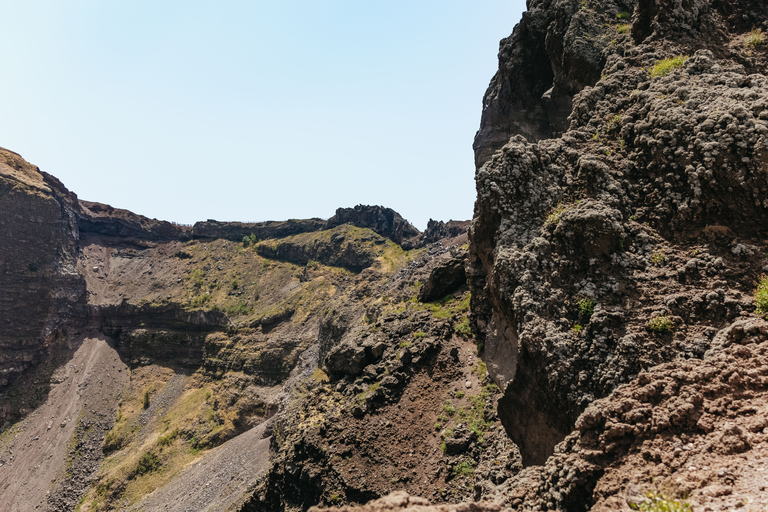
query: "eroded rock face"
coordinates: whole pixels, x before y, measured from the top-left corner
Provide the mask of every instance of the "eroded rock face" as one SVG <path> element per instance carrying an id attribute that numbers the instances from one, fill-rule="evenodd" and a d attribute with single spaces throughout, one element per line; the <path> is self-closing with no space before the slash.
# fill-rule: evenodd
<path id="1" fill-rule="evenodd" d="M 499 69 L 493 78 L 483 99 L 483 110 L 480 128 L 473 143 L 476 167 L 480 167 L 514 135 L 520 134 L 532 142 L 558 136 L 566 130 L 573 96 L 583 88 L 598 81 L 607 56 L 611 53 L 611 39 L 604 36 L 606 23 L 616 23 L 618 13 L 633 11 L 636 0 L 601 0 L 594 5 L 566 0 L 529 0 L 527 10 L 511 36 L 501 41 L 499 52 Z"/>
<path id="2" fill-rule="evenodd" d="M 478 195 L 471 231 L 469 276 L 476 324 L 486 338 L 489 371 L 506 394 L 499 404 L 500 418 L 528 464 L 542 464 L 572 428 L 579 413 L 596 398 L 604 396 L 645 369 L 677 357 L 702 358 L 717 332 L 753 310 L 750 294 L 765 262 L 754 255 L 763 251 L 768 217 L 768 87 L 764 47 L 748 51 L 737 14 L 765 23 L 764 6 L 726 6 L 716 2 L 665 2 L 639 2 L 631 20 L 652 19 L 653 30 L 637 45 L 629 27 L 614 12 L 631 6 L 598 1 L 563 18 L 564 2 L 536 3 L 508 42 L 518 53 L 530 51 L 521 38 L 539 20 L 567 18 L 574 33 L 600 47 L 602 38 L 612 38 L 602 50 L 596 83 L 576 80 L 567 129 L 560 138 L 537 141 L 518 120 L 529 113 L 517 99 L 500 100 L 499 78 L 510 68 L 524 74 L 523 67 L 507 67 L 504 60 L 488 92 L 495 100 L 485 102 L 488 113 L 507 109 L 508 135 L 504 145 L 491 156 L 481 156 L 476 176 Z M 655 65 L 680 54 L 685 56 L 666 73 L 650 74 Z M 658 333 L 649 328 L 651 318 L 667 317 L 673 327 Z M 539 76 L 534 73 L 515 80 L 516 87 L 526 86 Z M 706 25 L 718 20 L 722 27 L 705 37 Z M 689 26 L 689 38 L 671 38 Z M 607 12 L 613 19 L 599 26 Z M 712 49 L 695 50 L 695 42 Z M 597 25 L 604 32 L 589 32 Z"/>
<path id="3" fill-rule="evenodd" d="M 161 241 L 176 240 L 190 240 L 192 229 L 189 227 L 148 218 L 123 209 L 114 208 L 104 204 L 82 200 L 78 202 L 80 207 L 79 216 L 79 228 L 82 233 L 123 238 L 135 238 L 141 240 Z"/>
<path id="4" fill-rule="evenodd" d="M 53 343 L 51 336 L 67 317 L 77 313 L 85 301 L 85 281 L 75 270 L 78 237 L 77 198 L 56 179 L 23 160 L 18 154 L 0 148 L 0 291 L 0 386 L 4 385 L 31 365 L 40 361 L 47 348 L 47 340 Z"/>

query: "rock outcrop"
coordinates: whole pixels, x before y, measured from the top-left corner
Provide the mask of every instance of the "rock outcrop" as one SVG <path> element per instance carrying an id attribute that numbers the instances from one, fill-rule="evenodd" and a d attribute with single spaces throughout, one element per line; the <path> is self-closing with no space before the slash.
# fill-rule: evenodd
<path id="1" fill-rule="evenodd" d="M 114 208 L 108 205 L 94 202 L 79 200 L 79 230 L 83 233 L 127 239 L 133 239 L 154 241 L 187 240 L 191 239 L 192 228 L 185 226 L 155 219 L 151 219 L 123 209 Z"/>
<path id="2" fill-rule="evenodd" d="M 11 151 L 0 148 L 0 291 L 0 387 L 8 383 L 31 365 L 43 360 L 47 352 L 55 349 L 55 332 L 69 316 L 81 315 L 85 300 L 85 281 L 75 268 L 78 241 L 77 198 L 55 178 L 41 171 Z M 0 406 L 0 421 L 6 412 Z"/>
<path id="3" fill-rule="evenodd" d="M 765 264 L 761 256 L 768 218 L 768 86 L 764 46 L 746 46 L 744 19 L 763 24 L 767 18 L 764 5 L 711 2 L 599 2 L 535 2 L 511 38 L 502 43 L 500 70 L 490 85 L 477 147 L 477 199 L 471 233 L 469 276 L 476 322 L 484 337 L 489 370 L 505 393 L 498 411 L 511 438 L 519 445 L 525 464 L 542 464 L 573 427 L 577 416 L 593 401 L 635 377 L 642 370 L 677 357 L 701 358 L 718 331 L 753 311 L 750 293 Z M 567 124 L 552 123 L 540 101 L 521 101 L 521 91 L 531 94 L 549 66 L 531 68 L 526 56 L 546 51 L 555 73 L 552 94 L 560 94 L 573 106 Z"/>
<path id="4" fill-rule="evenodd" d="M 328 220 L 325 228 L 329 229 L 339 225 L 348 223 L 358 227 L 370 229 L 379 234 L 392 240 L 406 249 L 416 247 L 419 243 L 418 238 L 421 233 L 398 213 L 390 208 L 380 206 L 358 205 L 353 208 L 337 208 L 335 215 Z"/>
<path id="5" fill-rule="evenodd" d="M 293 219 L 285 221 L 271 221 L 255 223 L 233 222 L 224 222 L 212 220 L 196 222 L 192 229 L 192 233 L 195 238 L 206 239 L 225 239 L 239 242 L 245 237 L 253 236 L 258 240 L 262 240 L 274 238 L 282 238 L 293 235 L 321 230 L 325 228 L 326 221 L 316 218 L 311 219 Z"/>
<path id="6" fill-rule="evenodd" d="M 499 52 L 499 68 L 484 96 L 481 123 L 473 144 L 476 167 L 479 168 L 514 135 L 522 135 L 532 142 L 559 136 L 568 129 L 573 96 L 585 87 L 594 85 L 598 81 L 607 58 L 614 50 L 617 15 L 631 12 L 635 6 L 636 0 L 603 0 L 578 2 L 571 0 L 528 0 L 528 9 L 510 37 L 501 40 Z M 606 27 L 615 32 L 610 34 Z"/>

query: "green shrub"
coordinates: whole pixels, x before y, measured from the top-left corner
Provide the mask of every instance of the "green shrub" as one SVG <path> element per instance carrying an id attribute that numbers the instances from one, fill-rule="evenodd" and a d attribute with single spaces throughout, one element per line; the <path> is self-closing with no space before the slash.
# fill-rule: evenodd
<path id="1" fill-rule="evenodd" d="M 444 403 L 443 409 L 449 416 L 453 416 L 456 412 L 456 408 L 452 405 L 450 403 L 446 403 L 445 405 Z"/>
<path id="2" fill-rule="evenodd" d="M 688 502 L 670 498 L 656 491 L 646 492 L 646 499 L 639 503 L 630 503 L 631 510 L 638 510 L 644 512 L 691 512 L 692 510 Z"/>
<path id="3" fill-rule="evenodd" d="M 563 213 L 567 210 L 567 206 L 561 203 L 557 203 L 559 204 L 547 215 L 545 222 L 547 224 L 556 225 L 558 224 Z"/>
<path id="4" fill-rule="evenodd" d="M 674 327 L 674 323 L 669 316 L 664 315 L 662 316 L 656 316 L 650 319 L 647 325 L 650 330 L 661 333 L 671 331 Z"/>
<path id="5" fill-rule="evenodd" d="M 766 315 L 768 312 L 768 275 L 763 274 L 760 278 L 754 296 L 754 300 L 757 314 L 762 315 Z"/>
<path id="6" fill-rule="evenodd" d="M 407 348 L 411 346 L 412 344 L 413 343 L 406 341 L 402 341 L 404 342 L 400 342 L 399 347 L 402 348 Z"/>
<path id="7" fill-rule="evenodd" d="M 413 337 L 417 339 L 419 339 L 425 337 L 427 334 L 425 332 L 421 331 L 417 331 L 413 333 Z M 403 342 L 406 343 L 408 342 Z M 409 344 L 410 346 L 410 343 Z"/>
<path id="8" fill-rule="evenodd" d="M 247 315 L 251 313 L 252 309 L 246 302 L 238 302 L 240 303 L 228 305 L 224 308 L 224 312 L 230 317 L 237 316 L 243 316 Z"/>
<path id="9" fill-rule="evenodd" d="M 578 310 L 579 308 L 579 313 L 583 316 L 590 316 L 594 313 L 595 301 L 590 298 L 583 298 L 577 302 Z"/>
<path id="10" fill-rule="evenodd" d="M 651 262 L 655 265 L 663 265 L 666 261 L 666 256 L 663 250 L 658 250 L 653 253 L 651 257 Z"/>
<path id="11" fill-rule="evenodd" d="M 455 395 L 457 399 L 460 399 L 464 397 L 465 395 L 466 394 L 462 391 L 457 391 Z"/>
<path id="12" fill-rule="evenodd" d="M 660 61 L 650 69 L 650 74 L 652 78 L 663 77 L 669 75 L 674 70 L 684 65 L 689 57 L 681 55 L 666 59 Z"/>
<path id="13" fill-rule="evenodd" d="M 575 332 L 580 334 L 583 330 L 583 326 L 579 324 L 575 324 L 573 328 L 573 329 Z"/>
<path id="14" fill-rule="evenodd" d="M 616 15 L 617 19 L 624 20 L 622 19 L 627 19 L 631 18 L 631 13 L 630 13 L 627 11 L 622 11 Z"/>
<path id="15" fill-rule="evenodd" d="M 764 44 L 764 35 L 761 29 L 757 28 L 752 30 L 745 40 L 745 45 L 749 48 L 753 49 L 760 45 Z"/>
<path id="16" fill-rule="evenodd" d="M 106 435 L 103 442 L 102 449 L 103 453 L 106 454 L 119 450 L 127 444 L 127 440 L 123 433 L 114 429 L 109 432 Z"/>
<path id="17" fill-rule="evenodd" d="M 150 406 L 150 399 L 149 390 L 146 390 L 143 397 L 143 408 L 147 410 Z"/>
<path id="18" fill-rule="evenodd" d="M 132 476 L 140 476 L 153 471 L 159 469 L 160 465 L 160 460 L 155 454 L 151 452 L 147 452 L 142 455 L 133 471 L 132 472 Z"/>
<path id="19" fill-rule="evenodd" d="M 453 466 L 452 473 L 454 476 L 471 477 L 474 473 L 476 463 L 473 461 L 465 461 Z"/>
<path id="20" fill-rule="evenodd" d="M 473 337 L 473 332 L 468 318 L 464 318 L 463 320 L 454 327 L 456 333 L 466 337 Z"/>
<path id="21" fill-rule="evenodd" d="M 630 29 L 630 25 L 628 24 L 622 24 L 617 26 L 617 30 L 616 28 L 618 34 L 625 34 L 629 33 Z"/>

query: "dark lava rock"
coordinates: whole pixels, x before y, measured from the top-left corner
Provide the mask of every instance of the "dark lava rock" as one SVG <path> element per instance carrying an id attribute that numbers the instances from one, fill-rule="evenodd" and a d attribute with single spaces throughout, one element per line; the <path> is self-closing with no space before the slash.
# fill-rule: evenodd
<path id="1" fill-rule="evenodd" d="M 114 208 L 108 205 L 94 202 L 79 200 L 79 228 L 81 232 L 105 236 L 127 238 L 135 238 L 140 240 L 159 241 L 179 240 L 184 241 L 192 239 L 192 229 L 189 227 L 148 218 L 123 209 Z"/>
<path id="2" fill-rule="evenodd" d="M 436 258 L 434 262 L 430 262 L 430 265 L 434 265 L 431 269 L 428 279 L 424 281 L 419 291 L 418 300 L 422 302 L 430 302 L 444 297 L 449 293 L 455 291 L 466 284 L 465 262 L 467 253 L 466 249 L 458 249 Z"/>
<path id="3" fill-rule="evenodd" d="M 408 249 L 415 246 L 421 233 L 398 213 L 390 208 L 380 206 L 358 205 L 353 208 L 337 208 L 335 215 L 327 221 L 326 229 L 348 223 L 357 227 L 368 228 L 381 235 L 390 239 Z"/>

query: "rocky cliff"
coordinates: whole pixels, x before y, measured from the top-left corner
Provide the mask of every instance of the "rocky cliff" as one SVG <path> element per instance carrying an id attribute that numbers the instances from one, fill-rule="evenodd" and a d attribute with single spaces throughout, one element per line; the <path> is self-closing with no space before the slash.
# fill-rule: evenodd
<path id="1" fill-rule="evenodd" d="M 82 313 L 81 309 L 85 303 L 85 281 L 75 268 L 78 238 L 77 198 L 54 177 L 42 172 L 11 151 L 0 149 L 0 229 L 0 288 L 3 292 L 0 300 L 0 386 L 7 384 L 31 365 L 43 361 L 46 353 L 56 349 L 56 330 L 67 318 Z M 0 422 L 5 421 L 7 403 L 0 407 Z"/>
<path id="2" fill-rule="evenodd" d="M 763 2 L 667 1 L 614 2 L 589 0 L 582 2 L 529 2 L 529 10 L 511 37 L 501 42 L 500 69 L 486 93 L 482 125 L 475 142 L 478 194 L 471 231 L 469 275 L 474 319 L 484 339 L 489 371 L 504 392 L 498 411 L 506 430 L 519 447 L 525 464 L 543 464 L 552 453 L 577 451 L 568 433 L 588 420 L 577 418 L 593 401 L 632 381 L 640 372 L 671 360 L 704 358 L 722 332 L 756 312 L 752 297 L 758 277 L 765 271 L 768 155 L 768 69 L 761 27 L 767 29 L 768 12 Z M 516 507 L 582 510 L 601 500 L 595 481 L 575 476 L 567 490 L 552 483 L 537 487 L 537 500 L 512 500 Z M 582 463 L 571 460 L 557 467 L 567 472 Z M 613 439 L 608 425 L 599 439 Z"/>

